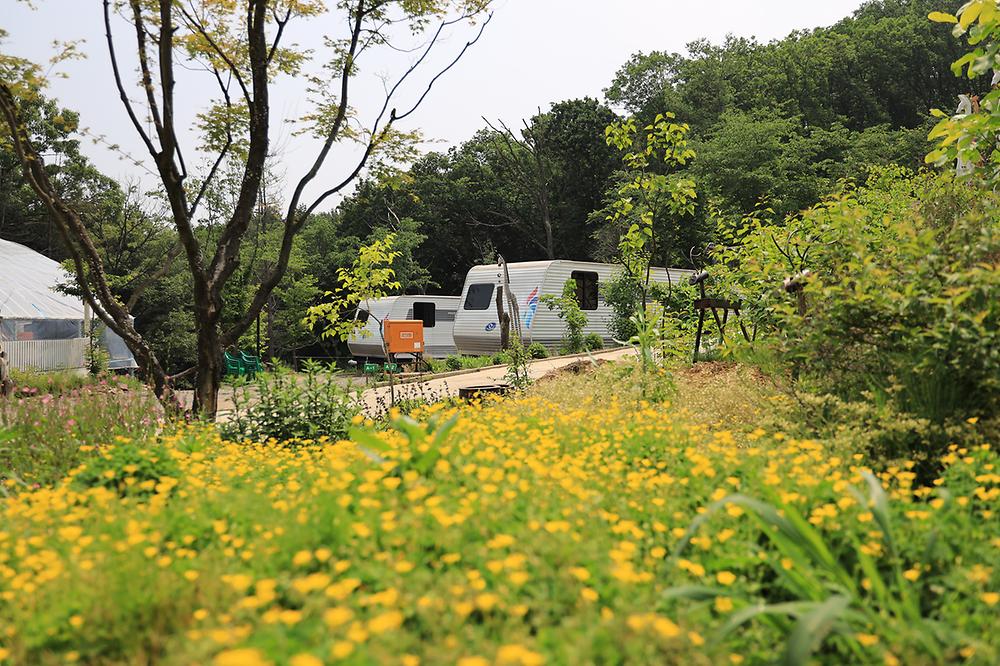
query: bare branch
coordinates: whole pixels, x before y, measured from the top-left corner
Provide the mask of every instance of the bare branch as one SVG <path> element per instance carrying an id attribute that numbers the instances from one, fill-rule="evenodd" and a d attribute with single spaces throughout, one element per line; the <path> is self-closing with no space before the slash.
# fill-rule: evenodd
<path id="1" fill-rule="evenodd" d="M 149 153 L 157 161 L 159 154 L 143 127 L 136 114 L 126 91 L 121 77 L 114 45 L 110 20 L 110 0 L 103 0 L 103 11 L 107 44 L 116 86 L 119 92 L 120 98 L 135 129 L 146 146 Z"/>

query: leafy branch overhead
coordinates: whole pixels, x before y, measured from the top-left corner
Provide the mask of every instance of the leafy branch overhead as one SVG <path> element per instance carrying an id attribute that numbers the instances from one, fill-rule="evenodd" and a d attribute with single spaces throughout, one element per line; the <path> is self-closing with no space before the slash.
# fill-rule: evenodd
<path id="1" fill-rule="evenodd" d="M 389 234 L 385 237 L 360 248 L 358 256 L 351 267 L 338 269 L 339 287 L 335 292 L 328 291 L 324 294 L 330 301 L 308 308 L 304 323 L 311 329 L 322 326 L 321 334 L 323 338 L 346 340 L 357 331 L 363 331 L 366 321 L 363 317 L 352 317 L 357 311 L 371 307 L 369 302 L 384 297 L 402 286 L 395 279 L 394 261 L 401 256 L 400 252 L 393 249 L 396 234 Z"/>
<path id="2" fill-rule="evenodd" d="M 605 131 L 606 142 L 621 152 L 624 169 L 617 199 L 613 202 L 606 221 L 625 229 L 620 238 L 619 247 L 622 261 L 629 273 L 637 277 L 645 277 L 648 272 L 650 259 L 655 248 L 654 224 L 661 218 L 667 216 L 678 218 L 693 215 L 697 196 L 694 180 L 683 175 L 661 172 L 662 168 L 675 169 L 684 166 L 695 157 L 695 151 L 688 146 L 687 137 L 689 126 L 685 123 L 674 122 L 675 115 L 669 112 L 665 114 L 657 114 L 652 123 L 643 127 L 643 135 L 639 134 L 635 117 L 610 124 Z"/>

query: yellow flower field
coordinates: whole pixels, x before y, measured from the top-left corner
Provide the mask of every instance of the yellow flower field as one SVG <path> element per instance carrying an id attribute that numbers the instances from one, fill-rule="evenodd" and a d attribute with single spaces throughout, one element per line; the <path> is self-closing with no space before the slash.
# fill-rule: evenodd
<path id="1" fill-rule="evenodd" d="M 823 663 L 927 663 L 945 660 L 995 664 L 1000 646 L 1000 537 L 998 456 L 989 446 L 949 451 L 939 479 L 917 488 L 911 463 L 890 467 L 868 482 L 861 456 L 832 453 L 819 444 L 756 430 L 741 438 L 671 419 L 672 407 L 613 398 L 565 404 L 529 395 L 497 404 L 426 407 L 414 416 L 429 428 L 402 421 L 398 431 L 365 430 L 354 442 L 239 444 L 222 442 L 212 430 L 198 426 L 164 437 L 160 445 L 112 442 L 55 488 L 26 492 L 0 503 L 0 663 L 291 664 L 408 664 L 758 663 L 794 653 L 802 639 Z M 827 630 L 798 623 L 801 618 L 829 619 Z"/>

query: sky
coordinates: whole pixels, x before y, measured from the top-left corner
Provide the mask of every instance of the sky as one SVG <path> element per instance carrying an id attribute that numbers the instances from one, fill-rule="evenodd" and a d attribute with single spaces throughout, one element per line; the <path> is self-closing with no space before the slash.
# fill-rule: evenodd
<path id="1" fill-rule="evenodd" d="M 557 101 L 588 96 L 600 99 L 619 67 L 636 51 L 683 51 L 686 44 L 702 37 L 718 43 L 730 34 L 766 41 L 783 37 L 793 30 L 831 25 L 863 4 L 857 0 L 495 0 L 493 17 L 477 43 L 435 85 L 424 102 L 401 129 L 420 129 L 428 141 L 424 150 L 441 150 L 466 140 L 485 124 L 482 117 L 514 126 Z M 100 143 L 87 142 L 82 149 L 101 171 L 120 180 L 138 179 L 151 184 L 150 159 L 128 121 L 111 79 L 99 0 L 33 0 L 34 10 L 15 0 L 0 0 L 0 27 L 10 33 L 3 50 L 41 63 L 49 59 L 52 40 L 85 40 L 81 48 L 88 58 L 59 66 L 65 78 L 53 78 L 49 93 L 65 106 L 80 112 L 82 126 L 120 148 L 117 152 Z M 382 77 L 403 71 L 414 55 L 375 52 L 364 62 L 351 99 L 362 118 L 374 119 L 384 98 Z M 290 124 L 273 119 L 272 147 L 286 197 L 317 151 L 317 141 L 294 135 Z M 400 109 L 417 98 L 433 72 L 451 59 L 479 28 L 463 25 L 445 34 L 422 77 L 401 91 Z M 339 16 L 328 15 L 290 25 L 286 41 L 318 49 L 324 34 L 342 34 L 344 26 Z M 213 82 L 202 75 L 182 73 L 177 85 L 182 125 L 189 127 Z M 272 115 L 293 119 L 309 110 L 303 78 L 279 84 L 272 96 Z M 336 148 L 310 193 L 314 195 L 351 171 L 357 154 L 357 148 L 347 145 Z M 128 54 L 127 25 L 120 21 L 114 26 L 119 52 Z M 182 137 L 192 154 L 198 139 L 192 131 Z M 121 157 L 124 153 L 144 163 L 146 170 Z"/>

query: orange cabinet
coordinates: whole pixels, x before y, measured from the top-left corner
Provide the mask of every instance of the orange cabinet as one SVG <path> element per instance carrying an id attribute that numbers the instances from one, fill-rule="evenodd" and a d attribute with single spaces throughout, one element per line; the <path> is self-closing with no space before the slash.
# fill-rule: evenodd
<path id="1" fill-rule="evenodd" d="M 423 322 L 419 320 L 384 320 L 383 325 L 383 332 L 385 341 L 389 354 L 422 354 L 424 350 L 424 335 Z"/>

